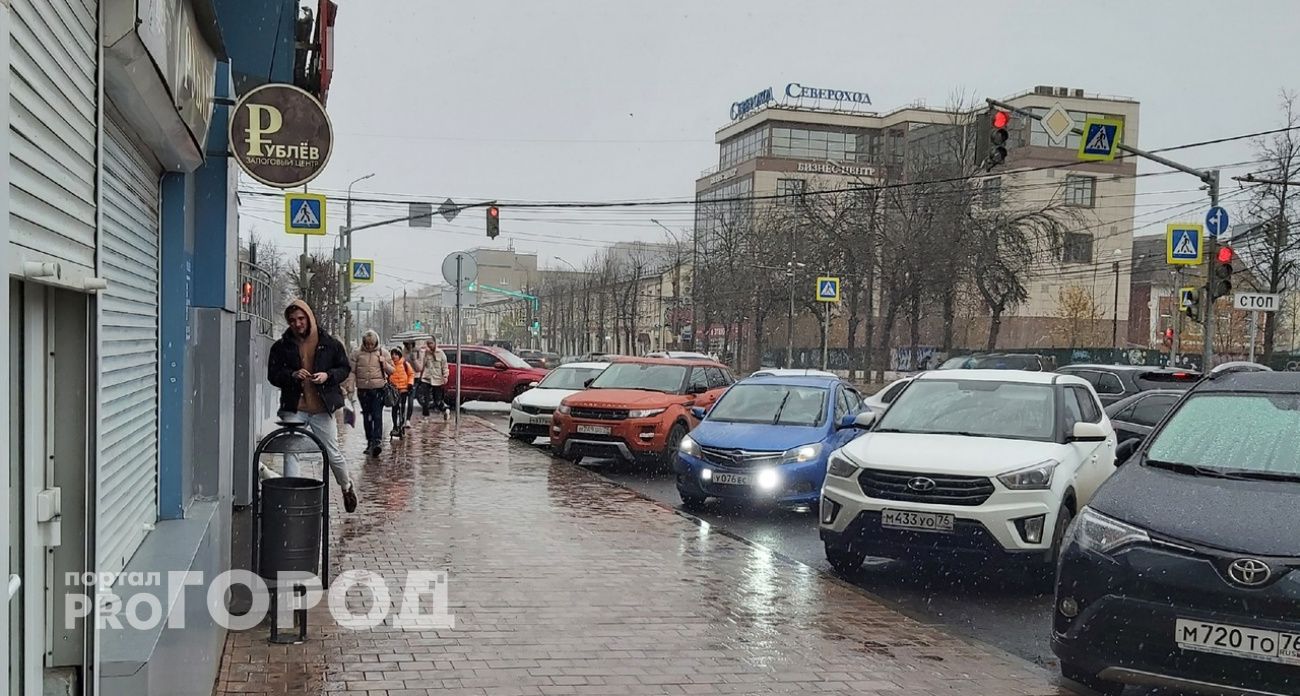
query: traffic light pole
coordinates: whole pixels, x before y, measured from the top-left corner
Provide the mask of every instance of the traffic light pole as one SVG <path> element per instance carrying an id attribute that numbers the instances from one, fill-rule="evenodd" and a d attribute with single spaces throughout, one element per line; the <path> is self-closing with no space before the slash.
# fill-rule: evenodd
<path id="1" fill-rule="evenodd" d="M 1207 186 L 1210 196 L 1211 208 L 1219 204 L 1219 171 L 1198 169 L 1141 149 L 1121 143 L 1115 146 L 1123 152 L 1146 159 L 1176 170 L 1196 176 Z M 1204 328 L 1204 344 L 1202 358 L 1202 371 L 1208 371 L 1212 366 L 1213 354 L 1214 318 L 1213 301 L 1210 297 L 1212 289 L 1212 261 L 1217 256 L 1218 246 L 1217 240 L 1211 237 L 1207 240 L 1203 240 L 1207 252 L 1205 293 Z M 1042 121 L 1042 116 L 1001 101 L 993 99 L 985 99 L 989 105 L 1032 119 Z M 1082 137 L 1086 134 L 1079 128 L 1074 128 L 1070 132 Z"/>

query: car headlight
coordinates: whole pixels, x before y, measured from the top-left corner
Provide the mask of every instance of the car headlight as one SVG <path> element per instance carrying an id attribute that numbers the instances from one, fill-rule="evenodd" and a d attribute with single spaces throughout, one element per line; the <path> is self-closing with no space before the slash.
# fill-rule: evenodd
<path id="1" fill-rule="evenodd" d="M 1071 525 L 1067 533 L 1065 543 L 1076 541 L 1081 548 L 1101 554 L 1108 554 L 1128 545 L 1150 541 L 1149 535 L 1145 530 L 1104 515 L 1086 506 Z"/>
<path id="2" fill-rule="evenodd" d="M 658 408 L 654 409 L 650 409 L 630 410 L 628 413 L 628 418 L 634 419 L 647 418 L 662 414 L 666 409 L 664 408 Z"/>
<path id="3" fill-rule="evenodd" d="M 846 458 L 838 453 L 833 453 L 830 458 L 827 473 L 829 475 L 841 478 L 852 478 L 858 471 L 858 467 Z"/>
<path id="4" fill-rule="evenodd" d="M 818 442 L 789 449 L 783 454 L 782 463 L 802 463 L 814 460 L 819 456 L 822 450 L 822 445 Z"/>
<path id="5" fill-rule="evenodd" d="M 511 402 L 511 408 L 514 410 L 522 410 L 521 404 L 517 398 Z"/>
<path id="6" fill-rule="evenodd" d="M 568 405 L 560 404 L 556 409 L 555 413 L 566 415 L 570 413 L 571 409 Z"/>
<path id="7" fill-rule="evenodd" d="M 698 444 L 688 435 L 683 437 L 679 444 L 679 450 L 681 453 L 693 456 L 698 455 L 699 449 Z"/>
<path id="8" fill-rule="evenodd" d="M 1034 465 L 1002 474 L 997 477 L 1004 486 L 1012 490 L 1045 490 L 1051 487 L 1054 471 L 1060 463 L 1055 460 L 1048 460 Z"/>

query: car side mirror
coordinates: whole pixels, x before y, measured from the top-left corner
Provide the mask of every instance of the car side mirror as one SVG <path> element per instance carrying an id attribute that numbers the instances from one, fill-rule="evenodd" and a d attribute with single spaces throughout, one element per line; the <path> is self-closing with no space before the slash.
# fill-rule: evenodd
<path id="1" fill-rule="evenodd" d="M 707 416 L 707 411 L 704 407 L 696 406 L 691 409 L 692 416 L 698 420 L 702 420 Z"/>
<path id="2" fill-rule="evenodd" d="M 1105 429 L 1101 424 L 1088 422 L 1079 422 L 1074 425 L 1071 435 L 1070 441 L 1075 442 L 1098 442 L 1105 441 L 1108 435 Z"/>
<path id="3" fill-rule="evenodd" d="M 589 378 L 585 380 L 584 379 L 583 386 L 585 388 L 590 388 L 595 378 Z"/>
<path id="4" fill-rule="evenodd" d="M 528 383 L 529 388 L 536 388 L 539 384 L 539 382 L 535 381 Z"/>
<path id="5" fill-rule="evenodd" d="M 1116 450 L 1115 463 L 1120 465 L 1131 459 L 1140 447 L 1142 442 L 1141 438 L 1130 438 L 1119 445 Z"/>
<path id="6" fill-rule="evenodd" d="M 689 393 L 695 395 L 701 395 L 706 393 L 710 390 L 708 386 L 704 385 L 694 385 L 689 389 Z"/>
<path id="7" fill-rule="evenodd" d="M 846 416 L 845 419 L 852 418 L 851 427 L 866 429 L 872 427 L 877 419 L 877 417 L 874 411 L 867 410 L 852 416 Z"/>
<path id="8" fill-rule="evenodd" d="M 495 370 L 503 371 L 509 369 L 505 363 L 499 361 L 495 362 L 493 366 Z"/>

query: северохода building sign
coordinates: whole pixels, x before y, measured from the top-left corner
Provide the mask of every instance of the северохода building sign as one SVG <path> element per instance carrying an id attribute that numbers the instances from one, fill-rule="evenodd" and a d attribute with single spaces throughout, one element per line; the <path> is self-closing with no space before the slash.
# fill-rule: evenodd
<path id="1" fill-rule="evenodd" d="M 332 127 L 324 108 L 314 96 L 303 90 L 288 84 L 268 84 L 252 90 L 240 99 L 230 121 L 230 147 L 242 169 L 259 182 L 276 188 L 290 188 L 306 184 L 318 176 L 328 161 L 332 148 Z"/>

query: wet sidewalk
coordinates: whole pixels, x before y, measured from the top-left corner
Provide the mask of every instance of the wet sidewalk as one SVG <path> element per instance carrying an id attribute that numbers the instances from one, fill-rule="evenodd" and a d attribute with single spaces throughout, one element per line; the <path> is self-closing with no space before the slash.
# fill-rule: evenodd
<path id="1" fill-rule="evenodd" d="M 312 611 L 309 642 L 295 646 L 269 645 L 266 626 L 229 635 L 216 694 L 285 694 L 364 693 L 370 696 L 604 694 L 977 694 L 984 696 L 1069 693 L 1052 685 L 1047 672 L 998 651 L 968 642 L 903 616 L 840 581 L 723 534 L 572 465 L 552 460 L 544 451 L 514 443 L 472 416 L 462 421 L 459 441 L 452 440 L 450 424 L 416 417 L 407 440 L 363 465 L 358 437 L 345 444 L 358 475 L 361 506 L 355 514 L 336 516 L 332 574 L 362 568 L 387 576 L 393 598 L 402 598 L 400 583 L 407 570 L 447 571 L 453 628 L 402 630 L 391 619 L 367 632 L 337 626 L 323 605 Z M 363 608 L 367 601 L 353 589 L 348 604 Z"/>

